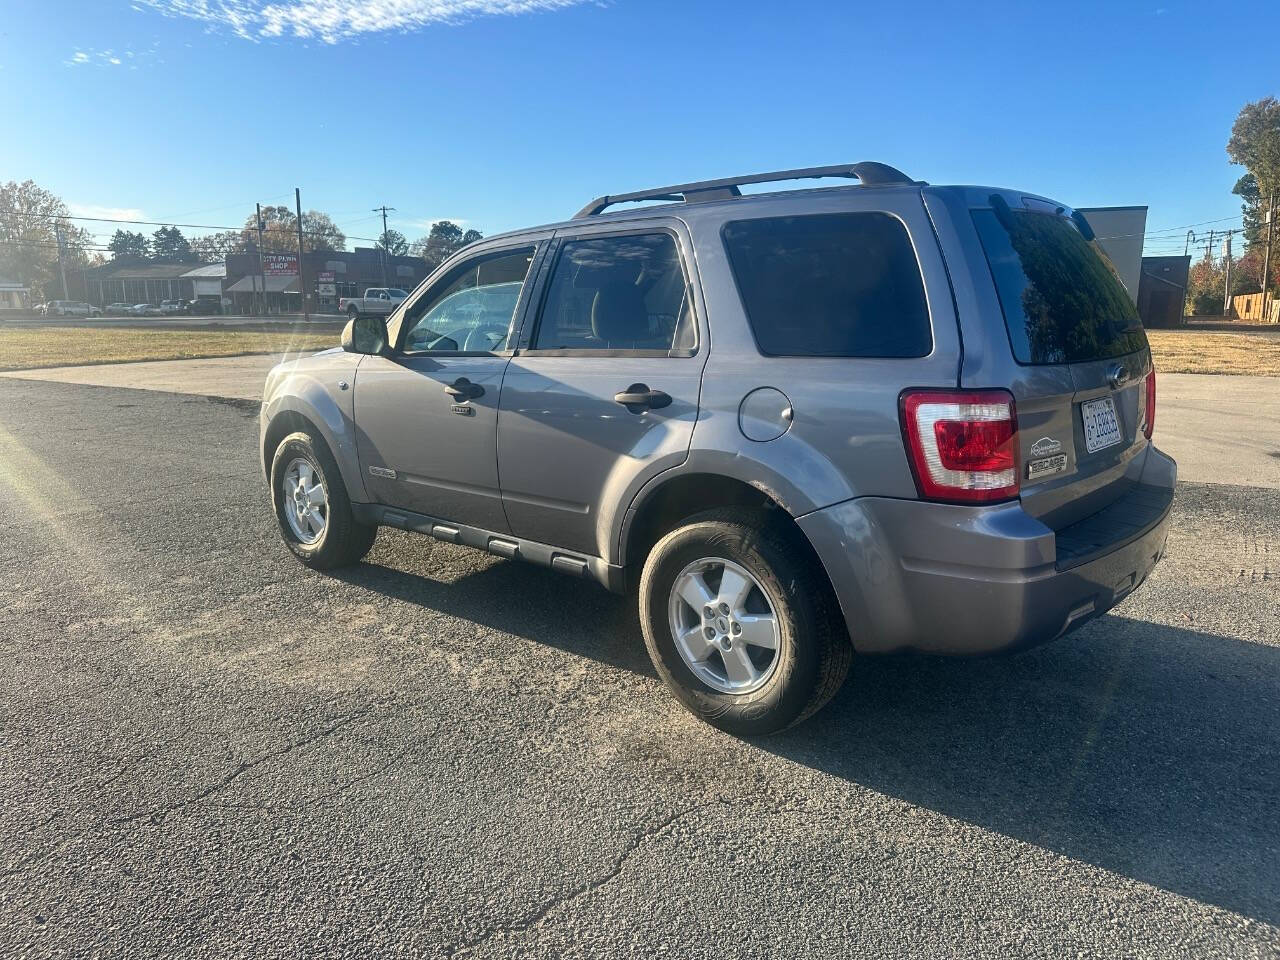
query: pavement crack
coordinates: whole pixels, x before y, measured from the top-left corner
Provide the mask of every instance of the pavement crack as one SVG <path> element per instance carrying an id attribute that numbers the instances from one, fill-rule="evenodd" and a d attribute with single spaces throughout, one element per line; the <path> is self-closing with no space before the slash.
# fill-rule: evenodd
<path id="1" fill-rule="evenodd" d="M 636 829 L 628 842 L 614 859 L 608 870 L 591 880 L 549 898 L 537 907 L 516 920 L 489 928 L 464 943 L 446 946 L 445 955 L 450 958 L 461 958 L 470 956 L 494 939 L 524 932 L 537 926 L 558 908 L 571 904 L 609 884 L 621 874 L 628 862 L 646 842 L 667 832 L 678 822 L 713 806 L 725 804 L 729 801 L 717 799 L 684 808 L 654 823 Z"/>
<path id="2" fill-rule="evenodd" d="M 372 707 L 366 706 L 342 716 L 324 727 L 296 740 L 291 741 L 280 747 L 239 763 L 235 769 L 218 781 L 207 786 L 190 797 L 159 809 L 114 819 L 110 824 L 117 826 L 144 820 L 159 823 L 172 814 L 198 803 L 225 790 L 246 773 L 265 763 L 331 736 L 369 713 Z"/>

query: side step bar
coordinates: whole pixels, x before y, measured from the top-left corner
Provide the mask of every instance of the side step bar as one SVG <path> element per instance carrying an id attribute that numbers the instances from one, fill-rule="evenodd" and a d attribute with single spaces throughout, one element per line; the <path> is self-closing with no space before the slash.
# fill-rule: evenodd
<path id="1" fill-rule="evenodd" d="M 526 560 L 583 579 L 593 580 L 613 592 L 622 593 L 625 589 L 625 568 L 609 564 L 599 557 L 581 555 L 539 542 L 445 521 L 422 514 L 378 504 L 351 503 L 353 513 L 360 522 L 398 528 L 431 536 L 441 541 L 470 547 L 508 559 Z"/>

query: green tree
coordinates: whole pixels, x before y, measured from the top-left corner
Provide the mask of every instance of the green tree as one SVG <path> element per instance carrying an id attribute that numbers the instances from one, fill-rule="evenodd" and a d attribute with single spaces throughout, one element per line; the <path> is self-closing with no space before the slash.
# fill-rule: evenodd
<path id="1" fill-rule="evenodd" d="M 66 268 L 87 264 L 91 234 L 71 224 L 68 208 L 59 197 L 28 180 L 20 183 L 15 181 L 0 184 L 0 275 L 27 285 L 36 299 L 61 298 L 61 282 L 58 272 L 58 253 L 60 240 Z"/>
<path id="2" fill-rule="evenodd" d="M 1234 192 L 1242 197 L 1247 243 L 1256 243 L 1260 236 L 1261 213 L 1268 198 L 1280 195 L 1280 101 L 1273 97 L 1268 97 L 1246 104 L 1240 111 L 1233 125 L 1231 135 L 1226 147 L 1227 153 L 1233 163 L 1244 166 L 1248 172 L 1236 185 Z"/>
<path id="3" fill-rule="evenodd" d="M 262 207 L 263 229 L 263 251 L 269 253 L 291 253 L 297 250 L 297 218 L 292 208 L 281 205 Z M 346 249 L 346 237 L 327 214 L 314 210 L 303 213 L 303 251 L 342 251 Z M 254 214 L 249 214 L 241 234 L 245 245 L 257 246 L 257 232 Z"/>
<path id="4" fill-rule="evenodd" d="M 392 256 L 405 256 L 411 247 L 403 234 L 393 229 L 388 229 L 382 236 L 377 244 L 377 248 L 383 249 Z"/>
<path id="5" fill-rule="evenodd" d="M 153 259 L 158 261 L 184 263 L 195 262 L 196 256 L 189 242 L 177 227 L 162 226 L 152 234 L 151 251 Z"/>
<path id="6" fill-rule="evenodd" d="M 119 262 L 137 262 L 149 259 L 151 254 L 151 246 L 146 236 L 140 232 L 133 232 L 117 229 L 111 238 L 107 245 L 113 259 Z"/>
<path id="7" fill-rule="evenodd" d="M 420 257 L 426 262 L 428 271 L 433 270 L 459 249 L 483 238 L 482 232 L 474 229 L 464 230 L 452 221 L 442 220 L 433 223 L 427 236 L 420 238 L 410 248 L 410 253 Z"/>

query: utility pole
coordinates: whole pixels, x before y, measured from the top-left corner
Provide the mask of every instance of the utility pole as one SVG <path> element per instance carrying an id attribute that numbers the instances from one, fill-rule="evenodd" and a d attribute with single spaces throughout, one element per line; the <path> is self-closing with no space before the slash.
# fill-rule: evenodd
<path id="1" fill-rule="evenodd" d="M 55 220 L 54 224 L 62 291 L 64 300 L 69 299 L 68 288 L 64 263 L 64 254 L 63 241 L 60 228 L 60 224 Z"/>
<path id="2" fill-rule="evenodd" d="M 304 322 L 309 321 L 309 310 L 307 302 L 307 293 L 304 279 L 303 256 L 303 224 L 300 197 L 300 188 L 295 188 L 296 213 L 297 217 L 298 265 L 298 279 Z"/>
<path id="3" fill-rule="evenodd" d="M 1269 318 L 1268 307 L 1268 290 L 1273 238 L 1273 227 L 1275 216 L 1276 198 L 1274 189 L 1268 201 L 1266 217 L 1266 245 L 1264 254 L 1263 271 L 1261 286 L 1261 320 L 1265 322 Z"/>
<path id="4" fill-rule="evenodd" d="M 373 212 L 382 214 L 383 227 L 383 231 L 381 239 L 382 255 L 382 278 L 384 287 L 388 286 L 387 259 L 388 252 L 387 247 L 387 215 L 388 211 L 395 211 L 395 208 L 384 205 L 378 208 L 373 208 Z"/>
<path id="5" fill-rule="evenodd" d="M 1223 249 L 1224 257 L 1224 294 L 1223 317 L 1230 317 L 1230 288 L 1232 253 L 1232 242 L 1233 230 L 1228 230 L 1226 236 Z"/>
<path id="6" fill-rule="evenodd" d="M 258 259 L 259 271 L 258 302 L 259 307 L 258 311 L 260 316 L 265 316 L 265 274 L 263 256 L 263 234 L 264 224 L 262 219 L 260 202 L 256 206 L 257 215 L 256 220 L 258 243 Z"/>

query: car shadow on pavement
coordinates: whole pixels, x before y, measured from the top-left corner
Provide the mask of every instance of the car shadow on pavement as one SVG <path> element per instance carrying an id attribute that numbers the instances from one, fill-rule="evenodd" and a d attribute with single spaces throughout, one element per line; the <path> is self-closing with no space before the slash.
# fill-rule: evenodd
<path id="1" fill-rule="evenodd" d="M 1058 642 L 1016 656 L 973 659 L 909 656 L 857 657 L 845 688 L 815 719 L 785 734 L 752 740 L 751 746 L 887 795 L 1158 887 L 1280 925 L 1280 650 L 1192 630 L 1107 615 Z M 372 591 L 653 678 L 631 600 L 530 565 L 496 562 L 450 580 L 403 570 L 432 567 L 397 554 L 396 568 L 368 562 L 333 575 Z"/>
<path id="2" fill-rule="evenodd" d="M 656 679 L 635 614 L 634 600 L 625 600 L 596 585 L 574 581 L 563 574 L 529 564 L 497 561 L 454 579 L 438 579 L 402 569 L 415 563 L 395 554 L 396 568 L 379 564 L 376 556 L 357 566 L 331 571 L 330 576 L 381 594 L 571 653 Z M 471 560 L 471 551 L 459 551 L 460 555 Z"/>
<path id="3" fill-rule="evenodd" d="M 1055 644 L 1015 657 L 965 660 L 903 656 L 857 659 L 850 680 L 816 721 L 757 744 L 765 750 L 846 780 L 1140 881 L 1277 925 L 1280 917 L 1280 651 L 1270 647 L 1124 617 L 1106 616 Z"/>

